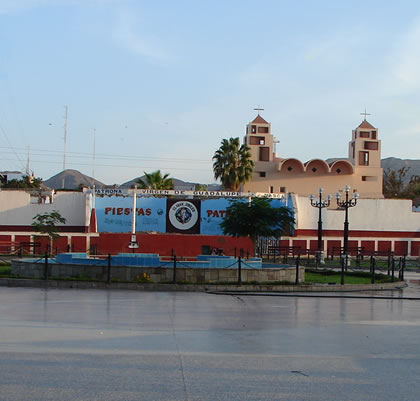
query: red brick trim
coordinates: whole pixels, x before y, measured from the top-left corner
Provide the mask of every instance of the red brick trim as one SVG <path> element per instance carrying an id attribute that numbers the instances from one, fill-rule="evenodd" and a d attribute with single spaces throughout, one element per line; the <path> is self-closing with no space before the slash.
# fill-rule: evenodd
<path id="1" fill-rule="evenodd" d="M 32 232 L 35 234 L 34 228 L 30 225 L 0 225 L 0 232 Z M 58 227 L 58 231 L 61 232 L 68 232 L 87 233 L 89 227 L 87 226 L 61 226 L 63 227 Z"/>
<path id="2" fill-rule="evenodd" d="M 349 230 L 349 237 L 355 237 L 378 238 L 420 238 L 420 232 L 393 231 L 375 231 Z M 313 229 L 297 229 L 294 233 L 294 237 L 317 237 L 317 230 Z M 323 230 L 323 237 L 343 237 L 343 230 Z"/>

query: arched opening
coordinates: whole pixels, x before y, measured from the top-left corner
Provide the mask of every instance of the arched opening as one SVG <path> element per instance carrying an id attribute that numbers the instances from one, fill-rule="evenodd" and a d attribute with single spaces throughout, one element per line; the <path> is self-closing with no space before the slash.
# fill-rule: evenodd
<path id="1" fill-rule="evenodd" d="M 299 160 L 295 159 L 291 158 L 293 159 L 285 159 L 281 165 L 281 172 L 293 174 L 303 173 L 305 170 L 303 163 Z"/>
<path id="2" fill-rule="evenodd" d="M 328 174 L 330 170 L 328 165 L 324 160 L 318 159 L 314 159 L 305 163 L 305 168 L 306 174 L 313 175 L 319 175 Z"/>
<path id="3" fill-rule="evenodd" d="M 345 160 L 338 160 L 333 163 L 330 168 L 332 174 L 340 174 L 338 175 L 347 174 L 353 174 L 354 170 L 353 169 L 353 165 L 349 162 Z"/>

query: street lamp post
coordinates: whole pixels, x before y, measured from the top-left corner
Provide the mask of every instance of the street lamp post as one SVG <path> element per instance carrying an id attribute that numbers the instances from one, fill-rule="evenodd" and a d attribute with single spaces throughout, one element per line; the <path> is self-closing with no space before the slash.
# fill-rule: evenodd
<path id="1" fill-rule="evenodd" d="M 322 243 L 322 208 L 329 207 L 331 199 L 331 195 L 327 195 L 327 199 L 322 199 L 323 188 L 319 188 L 319 197 L 317 201 L 312 193 L 309 197 L 311 204 L 311 206 L 315 207 L 319 209 L 318 224 L 318 230 L 317 253 L 317 258 L 316 256 L 317 267 L 322 261 L 323 248 Z"/>
<path id="2" fill-rule="evenodd" d="M 341 193 L 337 191 L 336 195 L 337 205 L 345 210 L 344 233 L 344 238 L 343 251 L 344 263 L 342 259 L 341 283 L 344 284 L 344 264 L 345 264 L 347 268 L 348 260 L 348 240 L 349 232 L 348 209 L 355 206 L 356 206 L 359 195 L 358 193 L 353 193 L 353 197 L 349 199 L 350 186 L 347 184 L 344 190 L 345 194 L 345 200 L 341 200 Z"/>
<path id="3" fill-rule="evenodd" d="M 135 251 L 139 246 L 136 237 L 136 215 L 137 207 L 136 209 L 137 191 L 137 185 L 134 185 L 133 190 L 133 201 L 132 214 L 131 235 L 131 239 L 128 248 L 132 249 L 133 254 Z"/>

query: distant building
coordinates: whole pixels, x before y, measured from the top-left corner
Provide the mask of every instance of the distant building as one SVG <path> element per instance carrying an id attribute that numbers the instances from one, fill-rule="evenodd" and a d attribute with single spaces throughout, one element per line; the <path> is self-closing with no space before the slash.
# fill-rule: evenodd
<path id="1" fill-rule="evenodd" d="M 348 149 L 348 159 L 337 159 L 329 163 L 327 161 L 316 158 L 303 162 L 295 158 L 282 158 L 277 156 L 275 149 L 275 140 L 271 132 L 271 125 L 258 114 L 256 118 L 247 125 L 244 141 L 251 149 L 252 159 L 255 165 L 252 180 L 244 185 L 243 191 L 279 193 L 295 193 L 299 195 L 307 196 L 312 193 L 317 193 L 319 188 L 323 188 L 325 192 L 333 195 L 339 190 L 350 184 L 353 192 L 358 192 L 361 198 L 383 198 L 383 170 L 381 166 L 381 142 L 378 138 L 378 129 L 374 127 L 365 119 L 357 128 L 352 131 L 352 137 Z"/>
<path id="2" fill-rule="evenodd" d="M 6 182 L 10 181 L 14 179 L 18 180 L 22 180 L 25 175 L 26 177 L 26 173 L 24 173 L 17 171 L 0 171 L 0 176 L 1 176 L 3 181 Z"/>

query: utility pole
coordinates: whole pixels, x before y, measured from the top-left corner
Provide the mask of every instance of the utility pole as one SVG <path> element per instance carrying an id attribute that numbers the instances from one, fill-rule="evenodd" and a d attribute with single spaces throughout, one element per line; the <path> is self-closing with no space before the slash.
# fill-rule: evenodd
<path id="1" fill-rule="evenodd" d="M 93 152 L 92 177 L 92 184 L 94 187 L 95 183 L 95 168 L 96 150 L 96 128 L 94 128 L 93 137 Z"/>
<path id="2" fill-rule="evenodd" d="M 26 171 L 25 171 L 27 176 L 29 177 L 30 175 L 30 147 L 28 144 L 27 149 L 27 156 Z"/>
<path id="3" fill-rule="evenodd" d="M 66 169 L 66 150 L 67 132 L 67 124 L 68 110 L 68 106 L 64 106 L 64 111 L 65 109 L 64 116 L 64 139 L 63 137 L 64 142 L 63 161 L 63 174 Z M 64 188 L 64 175 L 63 175 L 62 182 L 62 188 Z"/>

